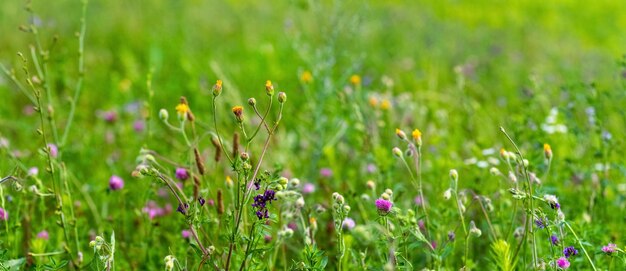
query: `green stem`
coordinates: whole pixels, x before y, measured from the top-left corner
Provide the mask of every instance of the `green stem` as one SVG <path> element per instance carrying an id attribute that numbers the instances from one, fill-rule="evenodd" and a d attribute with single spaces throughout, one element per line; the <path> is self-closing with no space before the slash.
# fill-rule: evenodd
<path id="1" fill-rule="evenodd" d="M 574 237 L 583 251 L 588 261 L 592 267 L 593 270 L 595 271 L 597 270 L 594 264 L 581 241 L 575 232 L 572 228 L 570 224 L 566 222 L 563 222 L 574 236 Z"/>

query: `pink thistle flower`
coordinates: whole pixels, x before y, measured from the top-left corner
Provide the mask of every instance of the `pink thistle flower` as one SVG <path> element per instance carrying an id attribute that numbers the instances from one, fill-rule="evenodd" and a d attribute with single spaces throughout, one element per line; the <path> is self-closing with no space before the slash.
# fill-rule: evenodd
<path id="1" fill-rule="evenodd" d="M 40 239 L 48 240 L 49 239 L 49 235 L 47 231 L 45 230 L 40 231 L 37 235 L 37 238 Z"/>
<path id="2" fill-rule="evenodd" d="M 118 176 L 114 175 L 110 177 L 109 184 L 109 188 L 114 191 L 122 189 L 124 186 L 124 182 L 122 178 Z"/>
<path id="3" fill-rule="evenodd" d="M 556 261 L 559 268 L 564 269 L 565 269 L 569 268 L 570 264 L 566 257 L 561 257 Z"/>
<path id="4" fill-rule="evenodd" d="M 378 209 L 378 210 L 380 214 L 385 215 L 389 213 L 390 212 L 393 205 L 393 203 L 387 200 L 380 198 L 375 201 L 376 208 Z"/>
<path id="5" fill-rule="evenodd" d="M 182 237 L 186 239 L 190 237 L 191 236 L 191 232 L 188 230 L 182 230 L 181 235 L 182 233 Z"/>

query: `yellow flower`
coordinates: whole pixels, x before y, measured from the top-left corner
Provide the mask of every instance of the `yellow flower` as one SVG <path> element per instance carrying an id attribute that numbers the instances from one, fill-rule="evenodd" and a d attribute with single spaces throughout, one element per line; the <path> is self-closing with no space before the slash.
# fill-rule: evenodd
<path id="1" fill-rule="evenodd" d="M 420 146 L 422 145 L 422 141 L 421 136 L 422 134 L 420 130 L 418 129 L 414 129 L 412 132 L 412 136 L 416 144 L 416 145 Z"/>
<path id="2" fill-rule="evenodd" d="M 549 144 L 544 144 L 544 155 L 547 160 L 550 160 L 552 157 L 552 153 L 553 155 L 551 147 Z"/>
<path id="3" fill-rule="evenodd" d="M 312 82 L 313 81 L 313 77 L 311 72 L 309 71 L 304 71 L 301 75 L 301 77 L 300 78 L 303 83 L 308 84 Z"/>
<path id="4" fill-rule="evenodd" d="M 230 188 L 231 187 L 233 186 L 233 181 L 231 177 L 230 176 L 226 176 L 226 186 Z"/>
<path id="5" fill-rule="evenodd" d="M 213 87 L 213 93 L 214 97 L 216 97 L 220 95 L 222 91 L 222 80 L 217 80 L 215 85 Z"/>
<path id="6" fill-rule="evenodd" d="M 380 106 L 382 110 L 388 110 L 391 106 L 391 102 L 387 99 L 383 99 Z"/>
<path id="7" fill-rule="evenodd" d="M 181 103 L 177 105 L 176 108 L 175 108 L 177 112 L 179 117 L 182 118 L 183 118 L 187 115 L 190 110 L 189 106 L 188 105 L 184 103 Z"/>
<path id="8" fill-rule="evenodd" d="M 350 78 L 350 83 L 356 86 L 361 84 L 361 77 L 358 75 L 352 75 Z"/>

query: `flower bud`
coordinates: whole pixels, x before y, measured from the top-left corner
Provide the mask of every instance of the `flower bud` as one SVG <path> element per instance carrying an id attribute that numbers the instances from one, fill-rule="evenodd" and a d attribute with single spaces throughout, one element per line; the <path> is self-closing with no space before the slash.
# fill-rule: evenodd
<path id="1" fill-rule="evenodd" d="M 472 220 L 470 223 L 470 231 L 469 229 L 470 235 L 472 235 L 474 237 L 480 237 L 482 235 L 482 231 L 476 227 L 475 222 Z"/>
<path id="2" fill-rule="evenodd" d="M 375 182 L 372 180 L 368 180 L 366 183 L 366 187 L 371 190 L 374 190 L 376 186 Z"/>
<path id="3" fill-rule="evenodd" d="M 501 175 L 501 173 L 498 168 L 494 167 L 490 168 L 490 172 L 489 170 L 490 174 L 491 174 L 495 176 L 497 176 Z"/>
<path id="4" fill-rule="evenodd" d="M 412 131 L 412 136 L 415 143 L 418 147 L 421 147 L 422 143 L 422 139 L 421 136 L 422 134 L 420 130 L 416 129 Z"/>
<path id="5" fill-rule="evenodd" d="M 403 131 L 398 128 L 396 128 L 395 132 L 397 137 L 401 139 L 402 140 L 406 140 L 407 137 L 404 131 Z"/>
<path id="6" fill-rule="evenodd" d="M 169 117 L 169 114 L 167 110 L 165 109 L 160 109 L 159 114 L 159 118 L 163 121 L 167 121 Z"/>
<path id="7" fill-rule="evenodd" d="M 215 85 L 213 87 L 213 96 L 216 97 L 220 95 L 222 91 L 222 80 L 217 80 Z"/>
<path id="8" fill-rule="evenodd" d="M 549 144 L 544 144 L 544 155 L 546 160 L 551 160 L 553 155 L 551 147 Z"/>
<path id="9" fill-rule="evenodd" d="M 254 98 L 249 98 L 248 100 L 248 104 L 251 106 L 255 106 L 256 104 L 256 99 Z"/>
<path id="10" fill-rule="evenodd" d="M 344 204 L 345 200 L 343 196 L 342 195 L 338 195 L 335 201 L 336 201 L 336 203 L 340 204 Z"/>
<path id="11" fill-rule="evenodd" d="M 234 106 L 232 109 L 232 111 L 235 116 L 237 121 L 241 123 L 244 119 L 243 111 L 243 107 L 241 106 Z"/>
<path id="12" fill-rule="evenodd" d="M 385 190 L 384 193 L 389 194 L 391 197 L 393 195 L 393 191 L 392 190 L 388 188 L 388 189 Z"/>
<path id="13" fill-rule="evenodd" d="M 286 102 L 287 98 L 287 96 L 285 92 L 279 92 L 278 95 L 278 102 L 282 104 L 282 103 Z"/>
<path id="14" fill-rule="evenodd" d="M 212 246 L 209 246 L 207 250 L 208 250 L 208 254 L 210 254 L 210 255 L 214 253 L 216 248 L 215 247 L 211 245 Z"/>
<path id="15" fill-rule="evenodd" d="M 274 88 L 271 81 L 269 80 L 267 80 L 265 86 L 267 95 L 269 96 L 273 96 L 274 94 Z"/>
<path id="16" fill-rule="evenodd" d="M 449 200 L 451 198 L 452 194 L 452 189 L 448 188 L 450 189 L 445 190 L 443 196 L 443 197 L 445 200 Z"/>
<path id="17" fill-rule="evenodd" d="M 381 196 L 381 198 L 385 200 L 389 200 L 391 197 L 390 195 L 386 193 L 382 193 Z"/>
<path id="18" fill-rule="evenodd" d="M 344 205 L 343 208 L 345 213 L 349 213 L 351 209 L 352 208 L 348 205 Z"/>
<path id="19" fill-rule="evenodd" d="M 394 147 L 392 150 L 393 155 L 399 158 L 403 157 L 403 153 L 398 147 Z"/>
<path id="20" fill-rule="evenodd" d="M 249 159 L 249 154 L 246 152 L 241 152 L 240 154 L 240 158 L 244 161 L 248 161 Z"/>
<path id="21" fill-rule="evenodd" d="M 295 207 L 299 209 L 304 207 L 305 203 L 304 199 L 302 198 L 304 197 L 299 197 L 295 202 Z"/>
<path id="22" fill-rule="evenodd" d="M 288 179 L 284 177 L 280 177 L 278 180 L 278 183 L 283 186 L 286 186 L 288 183 Z"/>
<path id="23" fill-rule="evenodd" d="M 294 178 L 290 180 L 290 184 L 292 187 L 296 187 L 299 186 L 300 182 L 300 180 L 296 178 Z"/>
<path id="24" fill-rule="evenodd" d="M 518 182 L 517 181 L 517 178 L 515 174 L 511 171 L 509 171 L 508 178 L 514 183 Z"/>

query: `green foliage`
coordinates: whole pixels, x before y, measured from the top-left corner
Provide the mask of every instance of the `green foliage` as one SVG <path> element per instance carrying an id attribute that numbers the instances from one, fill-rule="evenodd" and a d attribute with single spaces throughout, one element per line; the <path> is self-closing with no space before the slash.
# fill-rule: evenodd
<path id="1" fill-rule="evenodd" d="M 505 240 L 499 239 L 494 241 L 491 245 L 491 258 L 497 270 L 507 271 L 515 270 L 516 261 L 515 263 L 513 257 L 513 253 L 509 244 Z"/>

